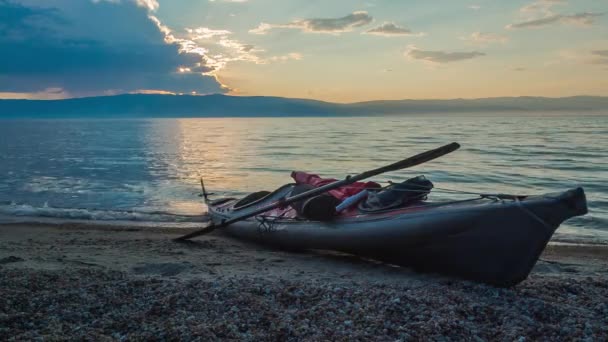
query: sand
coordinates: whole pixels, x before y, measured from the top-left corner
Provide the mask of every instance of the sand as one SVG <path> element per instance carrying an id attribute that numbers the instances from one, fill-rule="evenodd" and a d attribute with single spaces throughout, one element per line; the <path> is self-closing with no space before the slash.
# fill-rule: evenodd
<path id="1" fill-rule="evenodd" d="M 216 232 L 187 243 L 175 243 L 170 240 L 185 231 L 177 229 L 149 229 L 83 225 L 0 224 L 0 340 L 62 339 L 129 340 L 157 339 L 212 340 L 229 338 L 243 340 L 416 340 L 429 338 L 437 340 L 490 340 L 575 339 L 607 340 L 608 333 L 608 245 L 550 245 L 528 279 L 514 288 L 506 289 L 430 274 L 419 274 L 406 269 L 342 254 L 323 252 L 294 253 L 268 249 L 229 238 Z"/>

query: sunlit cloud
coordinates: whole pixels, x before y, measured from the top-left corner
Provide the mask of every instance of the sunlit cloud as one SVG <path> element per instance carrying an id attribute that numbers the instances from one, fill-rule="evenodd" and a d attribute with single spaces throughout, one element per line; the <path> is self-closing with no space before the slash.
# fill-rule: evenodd
<path id="1" fill-rule="evenodd" d="M 598 13 L 586 12 L 570 15 L 553 15 L 546 17 L 507 25 L 506 28 L 511 29 L 539 28 L 549 26 L 553 24 L 566 24 L 580 26 L 591 26 L 594 22 L 597 17 L 604 15 L 603 13 Z"/>
<path id="2" fill-rule="evenodd" d="M 480 52 L 476 51 L 466 52 L 451 52 L 439 51 L 423 50 L 419 49 L 413 45 L 409 45 L 404 53 L 407 58 L 415 60 L 420 60 L 426 62 L 437 64 L 441 64 L 454 62 L 466 60 L 471 59 L 482 56 L 485 56 L 485 53 Z"/>
<path id="3" fill-rule="evenodd" d="M 157 89 L 141 89 L 133 91 L 128 93 L 135 94 L 146 94 L 165 95 L 177 95 L 177 93 L 169 91 Z M 111 93 L 111 92 L 106 95 L 115 95 L 119 92 L 115 93 Z"/>
<path id="4" fill-rule="evenodd" d="M 181 73 L 199 73 L 202 75 L 211 75 L 220 68 L 226 65 L 223 63 L 217 63 L 214 59 L 209 56 L 209 50 L 206 48 L 198 44 L 192 39 L 177 37 L 171 29 L 161 23 L 159 19 L 153 15 L 149 15 L 149 19 L 154 23 L 163 34 L 165 42 L 169 44 L 175 44 L 179 46 L 179 51 L 181 54 L 192 55 L 196 55 L 200 60 L 189 66 L 180 66 L 178 70 Z M 231 31 L 221 30 L 213 30 L 203 27 L 195 29 L 185 29 L 192 37 L 212 37 L 216 36 L 218 32 L 224 32 L 229 35 Z M 221 87 L 226 87 L 223 83 Z"/>
<path id="5" fill-rule="evenodd" d="M 151 11 L 156 11 L 159 7 L 159 3 L 155 0 L 136 0 L 137 4 L 143 7 L 147 8 Z"/>
<path id="6" fill-rule="evenodd" d="M 239 61 L 246 61 L 258 64 L 263 64 L 262 59 L 256 54 L 265 50 L 260 49 L 256 49 L 254 45 L 242 43 L 238 40 L 229 38 L 232 34 L 230 30 L 216 29 L 212 29 L 205 27 L 193 28 L 186 28 L 186 34 L 184 38 L 178 38 L 185 51 L 200 51 L 204 57 L 205 63 L 211 69 L 208 74 L 216 74 L 227 66 L 230 62 Z"/>
<path id="7" fill-rule="evenodd" d="M 217 36 L 223 36 L 230 35 L 232 32 L 228 30 L 216 30 L 205 27 L 200 27 L 198 28 L 192 29 L 190 28 L 186 28 L 186 33 L 187 31 L 190 35 L 191 39 L 208 39 Z"/>
<path id="8" fill-rule="evenodd" d="M 566 4 L 566 1 L 560 0 L 538 0 L 520 8 L 519 12 L 523 19 L 516 23 L 510 24 L 505 27 L 508 29 L 516 29 L 539 28 L 557 24 L 581 26 L 589 26 L 593 24 L 596 18 L 602 16 L 604 13 L 585 12 L 573 14 L 560 14 L 554 12 L 554 7 L 558 5 L 562 5 Z"/>
<path id="9" fill-rule="evenodd" d="M 248 32 L 252 34 L 264 35 L 274 28 L 280 27 L 280 25 L 273 25 L 266 23 L 260 23 L 256 28 L 252 29 L 251 28 Z"/>
<path id="10" fill-rule="evenodd" d="M 481 8 L 481 6 L 479 5 L 472 5 L 468 6 L 469 9 L 476 10 L 480 10 Z"/>
<path id="11" fill-rule="evenodd" d="M 399 26 L 394 23 L 390 22 L 386 22 L 381 25 L 377 27 L 368 30 L 364 32 L 366 34 L 384 36 L 389 36 L 387 37 L 396 36 L 422 36 L 425 34 L 420 32 L 416 33 L 405 27 Z"/>
<path id="12" fill-rule="evenodd" d="M 223 70 L 231 63 L 239 61 L 257 64 L 267 64 L 275 62 L 286 62 L 292 60 L 302 60 L 302 54 L 294 52 L 283 55 L 277 56 L 264 57 L 265 50 L 254 45 L 245 43 L 237 39 L 231 38 L 233 34 L 231 31 L 222 29 L 213 29 L 206 27 L 199 27 L 197 28 L 187 28 L 184 35 L 173 33 L 170 34 L 172 40 L 180 44 L 184 52 L 191 53 L 199 53 L 204 60 L 204 65 L 207 69 L 197 69 L 182 67 L 178 69 L 180 73 L 184 73 L 201 72 L 206 75 L 211 75 L 216 77 L 219 72 Z"/>
<path id="13" fill-rule="evenodd" d="M 269 58 L 269 60 L 274 61 L 279 61 L 284 62 L 290 60 L 301 60 L 303 57 L 304 56 L 300 53 L 292 52 L 285 55 L 279 56 L 274 56 Z"/>
<path id="14" fill-rule="evenodd" d="M 190 67 L 180 66 L 179 73 L 199 73 L 207 76 L 211 76 L 217 79 L 217 73 L 226 67 L 229 62 L 240 60 L 257 61 L 258 57 L 252 54 L 253 46 L 248 44 L 242 44 L 235 40 L 231 40 L 226 38 L 233 33 L 229 30 L 217 29 L 213 29 L 205 27 L 191 28 L 186 28 L 185 33 L 181 34 L 174 32 L 170 29 L 162 24 L 156 17 L 150 16 L 164 34 L 166 42 L 180 45 L 179 52 L 187 54 L 199 55 L 202 61 Z M 210 49 L 212 45 L 222 46 L 233 50 L 233 53 L 219 52 L 212 52 Z M 235 56 L 234 51 L 242 52 Z M 226 85 L 222 84 L 223 89 L 229 87 Z"/>
<path id="15" fill-rule="evenodd" d="M 506 36 L 497 34 L 489 33 L 477 32 L 473 32 L 470 36 L 464 37 L 460 37 L 460 39 L 476 44 L 502 43 L 505 43 L 510 39 Z"/>
<path id="16" fill-rule="evenodd" d="M 70 93 L 61 88 L 48 88 L 41 91 L 31 92 L 0 92 L 0 99 L 36 99 L 53 100 L 69 98 L 71 95 Z"/>
<path id="17" fill-rule="evenodd" d="M 177 41 L 173 35 L 171 29 L 165 25 L 163 25 L 159 19 L 153 15 L 148 15 L 148 17 L 156 26 L 159 30 L 164 36 L 164 39 L 167 44 L 172 44 L 177 42 Z"/>
<path id="18" fill-rule="evenodd" d="M 299 20 L 296 20 L 286 24 L 275 24 L 261 23 L 256 28 L 249 30 L 249 33 L 262 35 L 266 34 L 271 30 L 279 28 L 290 29 L 298 29 L 303 32 L 314 33 L 322 33 L 337 34 L 345 32 L 349 32 L 356 28 L 370 24 L 374 20 L 366 11 L 357 11 L 343 17 L 337 18 L 315 18 Z"/>

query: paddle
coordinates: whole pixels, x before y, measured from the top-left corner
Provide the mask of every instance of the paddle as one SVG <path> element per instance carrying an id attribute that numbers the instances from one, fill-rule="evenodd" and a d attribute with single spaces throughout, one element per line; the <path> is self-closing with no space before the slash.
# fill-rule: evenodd
<path id="1" fill-rule="evenodd" d="M 316 196 L 331 190 L 365 179 L 384 173 L 412 167 L 432 160 L 457 150 L 461 146 L 456 142 L 431 150 L 416 155 L 386 166 L 372 170 L 370 170 L 354 176 L 348 176 L 343 180 L 337 181 L 278 201 L 261 207 L 245 214 L 223 221 L 218 224 L 213 224 L 175 239 L 175 241 L 182 241 L 190 239 L 194 237 L 208 233 L 212 231 L 249 218 L 279 207 L 284 207 L 292 203 Z"/>

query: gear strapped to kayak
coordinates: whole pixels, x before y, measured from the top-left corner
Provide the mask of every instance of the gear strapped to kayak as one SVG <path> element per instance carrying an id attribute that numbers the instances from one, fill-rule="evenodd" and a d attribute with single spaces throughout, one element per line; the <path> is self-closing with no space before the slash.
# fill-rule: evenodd
<path id="1" fill-rule="evenodd" d="M 381 188 L 376 182 L 356 183 L 351 186 L 339 188 L 334 191 L 291 204 L 301 218 L 324 221 L 333 219 L 343 211 L 358 204 L 358 209 L 362 212 L 376 212 L 389 209 L 402 208 L 419 203 L 425 200 L 433 187 L 433 183 L 423 176 L 418 176 L 399 183 L 391 183 L 388 187 Z M 292 196 L 312 189 L 316 186 L 322 185 L 335 180 L 322 178 L 317 175 L 294 171 L 291 176 L 299 182 L 292 191 Z"/>
<path id="2" fill-rule="evenodd" d="M 387 187 L 377 192 L 370 192 L 366 199 L 360 202 L 358 209 L 364 212 L 373 212 L 404 207 L 418 203 L 425 200 L 433 187 L 433 183 L 423 176 L 418 176 L 399 183 L 393 183 Z"/>

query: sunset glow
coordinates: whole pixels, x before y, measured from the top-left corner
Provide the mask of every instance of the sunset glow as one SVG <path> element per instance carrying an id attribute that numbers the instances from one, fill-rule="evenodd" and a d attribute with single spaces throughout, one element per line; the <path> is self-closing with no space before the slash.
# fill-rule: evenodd
<path id="1" fill-rule="evenodd" d="M 0 98 L 59 98 L 153 91 L 160 93 L 258 95 L 310 98 L 336 102 L 353 102 L 380 99 L 474 98 L 508 96 L 539 96 L 608 95 L 608 37 L 605 33 L 608 22 L 608 5 L 603 1 L 532 0 L 503 2 L 483 0 L 478 1 L 404 2 L 375 0 L 365 1 L 277 1 L 261 0 L 220 1 L 106 0 L 84 1 L 55 0 L 51 1 L 11 0 L 0 2 L 6 21 L 0 28 L 3 55 L 0 59 Z"/>

